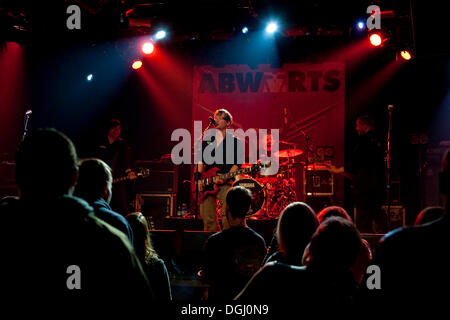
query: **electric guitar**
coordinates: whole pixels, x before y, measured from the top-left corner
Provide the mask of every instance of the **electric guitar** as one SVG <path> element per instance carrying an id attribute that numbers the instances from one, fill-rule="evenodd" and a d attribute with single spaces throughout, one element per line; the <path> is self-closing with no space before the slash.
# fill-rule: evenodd
<path id="1" fill-rule="evenodd" d="M 134 175 L 136 176 L 125 176 L 113 179 L 113 184 L 124 181 L 133 180 L 134 180 L 140 177 L 143 178 L 145 178 L 149 176 L 150 174 L 150 170 L 147 168 L 140 168 L 138 172 Z"/>
<path id="2" fill-rule="evenodd" d="M 201 172 L 201 178 L 196 181 L 196 184 L 200 185 L 204 188 L 199 196 L 200 203 L 207 195 L 215 195 L 219 190 L 219 185 L 229 184 L 231 178 L 241 174 L 258 171 L 264 168 L 269 168 L 271 165 L 270 161 L 266 164 L 256 164 L 250 167 L 243 168 L 236 171 L 217 175 L 218 168 L 212 168 L 205 172 Z M 226 181 L 224 183 L 218 184 L 215 182 L 218 180 Z"/>
<path id="3" fill-rule="evenodd" d="M 329 161 L 324 160 L 320 158 L 313 158 L 311 159 L 310 159 L 313 163 L 322 165 L 323 166 L 327 169 L 326 170 L 332 173 L 341 175 L 350 180 L 354 180 L 355 176 L 353 174 L 346 172 L 345 172 L 343 167 L 338 168 L 330 163 Z"/>

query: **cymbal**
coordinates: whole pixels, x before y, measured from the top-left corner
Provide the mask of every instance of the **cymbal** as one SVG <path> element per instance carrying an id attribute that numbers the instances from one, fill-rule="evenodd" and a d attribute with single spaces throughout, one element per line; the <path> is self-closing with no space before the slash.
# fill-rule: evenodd
<path id="1" fill-rule="evenodd" d="M 276 153 L 276 156 L 283 158 L 289 157 L 293 157 L 301 155 L 303 152 L 302 150 L 298 149 L 287 149 L 285 150 L 281 150 Z"/>

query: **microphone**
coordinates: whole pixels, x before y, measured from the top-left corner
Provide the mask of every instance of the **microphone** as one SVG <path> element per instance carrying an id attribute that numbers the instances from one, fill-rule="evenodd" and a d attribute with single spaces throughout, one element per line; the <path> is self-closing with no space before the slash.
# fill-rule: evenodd
<path id="1" fill-rule="evenodd" d="M 388 111 L 391 112 L 393 110 L 394 106 L 392 105 L 388 105 Z"/>
<path id="2" fill-rule="evenodd" d="M 212 116 L 209 116 L 210 123 L 216 126 L 217 124 Z"/>
<path id="3" fill-rule="evenodd" d="M 25 113 L 25 115 L 31 115 L 32 114 L 32 110 L 30 109 L 29 111 L 28 109 Z"/>

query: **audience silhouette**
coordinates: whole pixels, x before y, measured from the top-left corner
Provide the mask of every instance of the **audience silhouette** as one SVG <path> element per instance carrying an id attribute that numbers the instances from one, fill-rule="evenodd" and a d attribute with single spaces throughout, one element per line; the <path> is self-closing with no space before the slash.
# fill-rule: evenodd
<path id="1" fill-rule="evenodd" d="M 40 129 L 29 134 L 20 144 L 16 156 L 16 179 L 20 192 L 20 198 L 6 198 L 0 204 L 0 211 L 4 226 L 1 236 L 2 263 L 1 268 L 1 289 L 5 309 L 10 308 L 18 318 L 19 314 L 46 315 L 58 314 L 62 310 L 68 311 L 89 310 L 90 314 L 129 311 L 131 301 L 152 304 L 153 294 L 148 281 L 129 241 L 124 234 L 95 216 L 92 209 L 84 200 L 71 196 L 78 177 L 77 156 L 74 145 L 66 136 L 54 129 Z"/>
<path id="2" fill-rule="evenodd" d="M 157 253 L 154 249 L 152 243 L 148 225 L 146 219 L 142 213 L 138 212 L 130 214 L 126 217 L 132 228 L 135 240 L 134 245 L 136 253 L 140 260 L 144 268 L 144 270 L 151 284 L 154 291 L 156 301 L 168 301 L 172 300 L 171 290 L 169 276 L 164 261 L 158 257 Z"/>
<path id="3" fill-rule="evenodd" d="M 245 219 L 251 203 L 251 194 L 249 190 L 243 187 L 237 186 L 230 189 L 226 195 L 227 209 L 226 213 L 230 228 L 223 230 L 212 235 L 208 239 L 205 246 L 205 264 L 203 268 L 203 273 L 204 281 L 210 285 L 208 292 L 208 300 L 215 301 L 224 301 L 233 299 L 245 285 L 250 278 L 259 268 L 266 253 L 266 247 L 264 239 L 258 234 L 247 226 Z"/>
<path id="4" fill-rule="evenodd" d="M 448 270 L 450 270 L 449 248 L 450 240 L 449 207 L 450 184 L 449 149 L 444 156 L 442 170 L 440 177 L 440 192 L 447 197 L 446 212 L 441 218 L 423 225 L 400 228 L 390 232 L 382 240 L 374 256 L 374 264 L 379 266 L 381 273 L 381 290 L 367 290 L 367 304 L 375 304 L 384 310 L 395 310 L 401 312 L 405 311 L 405 306 L 414 306 L 414 312 L 425 311 L 430 314 L 446 311 L 448 297 L 445 293 L 450 284 L 450 278 Z"/>
<path id="5" fill-rule="evenodd" d="M 276 242 L 278 245 L 278 250 L 272 254 L 269 250 L 270 255 L 265 262 L 276 261 L 288 264 L 302 266 L 302 258 L 304 250 L 310 241 L 319 224 L 319 222 L 312 208 L 305 203 L 299 202 L 294 202 L 289 205 L 281 212 L 277 226 L 276 239 L 271 241 L 271 249 Z"/>
<path id="6" fill-rule="evenodd" d="M 273 303 L 275 314 L 282 316 L 278 313 L 289 315 L 293 313 L 297 314 L 303 308 L 310 308 L 323 307 L 323 303 L 330 307 L 338 306 L 344 311 L 351 307 L 353 297 L 356 291 L 356 284 L 351 269 L 357 257 L 361 244 L 361 237 L 354 224 L 340 217 L 330 217 L 318 227 L 304 253 L 303 260 L 304 266 L 297 266 L 276 262 L 269 262 L 257 272 L 235 299 L 243 303 L 258 302 Z"/>
<path id="7" fill-rule="evenodd" d="M 133 234 L 130 226 L 126 219 L 120 214 L 112 210 L 109 204 L 112 196 L 112 175 L 110 167 L 106 163 L 99 159 L 91 158 L 80 160 L 79 169 L 79 175 L 77 184 L 75 188 L 74 195 L 85 200 L 94 208 L 94 212 L 96 216 L 125 233 L 131 242 L 133 243 Z"/>

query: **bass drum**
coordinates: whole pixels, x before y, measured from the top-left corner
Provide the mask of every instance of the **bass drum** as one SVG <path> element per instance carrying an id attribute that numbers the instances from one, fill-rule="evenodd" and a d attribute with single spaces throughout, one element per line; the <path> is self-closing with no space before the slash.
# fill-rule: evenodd
<path id="1" fill-rule="evenodd" d="M 257 181 L 251 178 L 244 178 L 246 179 L 241 179 L 234 182 L 233 186 L 239 186 L 244 187 L 251 191 L 252 197 L 250 209 L 248 213 L 247 212 L 247 217 L 251 216 L 257 213 L 262 209 L 265 202 L 265 198 L 264 189 L 262 185 Z"/>

